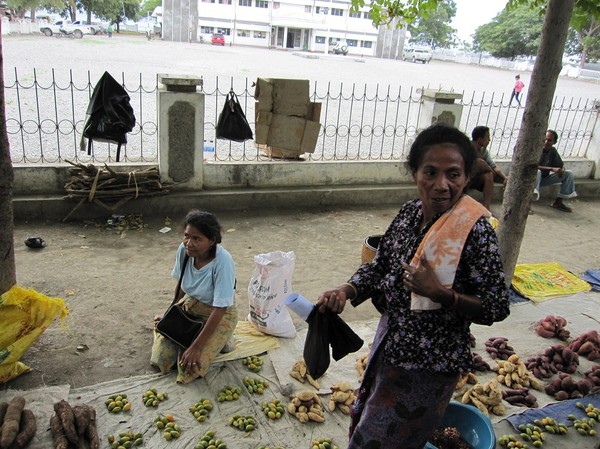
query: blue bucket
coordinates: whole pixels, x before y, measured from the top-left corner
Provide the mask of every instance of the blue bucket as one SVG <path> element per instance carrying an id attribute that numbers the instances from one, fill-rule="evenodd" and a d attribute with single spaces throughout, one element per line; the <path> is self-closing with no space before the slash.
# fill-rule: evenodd
<path id="1" fill-rule="evenodd" d="M 461 402 L 451 401 L 442 420 L 440 427 L 456 427 L 460 433 L 461 438 L 466 442 L 474 449 L 494 449 L 496 442 L 495 435 L 492 424 L 487 416 L 473 406 L 460 403 Z M 433 444 L 427 443 L 424 449 L 438 449 Z"/>

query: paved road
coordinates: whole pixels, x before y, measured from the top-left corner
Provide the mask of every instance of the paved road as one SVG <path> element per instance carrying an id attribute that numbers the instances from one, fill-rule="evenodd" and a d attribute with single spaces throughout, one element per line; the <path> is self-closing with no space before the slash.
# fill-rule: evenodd
<path id="1" fill-rule="evenodd" d="M 345 57 L 309 58 L 298 56 L 299 52 L 294 52 L 241 46 L 223 47 L 204 44 L 175 43 L 156 40 L 148 41 L 144 36 L 116 35 L 109 39 L 105 36 L 85 36 L 82 40 L 58 39 L 51 37 L 26 35 L 3 37 L 4 67 L 7 78 L 14 76 L 14 68 L 24 75 L 36 70 L 38 76 L 50 76 L 53 68 L 58 76 L 69 70 L 73 70 L 73 78 L 79 79 L 91 72 L 92 80 L 97 79 L 106 70 L 139 80 L 140 74 L 152 84 L 157 73 L 182 74 L 203 76 L 208 89 L 214 88 L 215 78 L 227 88 L 233 78 L 237 92 L 247 83 L 251 84 L 257 77 L 279 77 L 309 79 L 321 86 L 330 83 L 333 91 L 338 91 L 340 82 L 349 87 L 354 83 L 361 88 L 366 84 L 373 93 L 377 88 L 380 96 L 386 95 L 388 88 L 395 94 L 400 87 L 407 95 L 411 88 L 427 87 L 449 89 L 465 93 L 466 98 L 475 93 L 476 97 L 484 94 L 509 95 L 514 79 L 514 71 L 436 61 L 426 65 L 393 60 Z M 556 95 L 560 97 L 597 98 L 598 82 L 577 80 L 564 77 L 559 79 Z M 530 74 L 525 72 L 522 76 L 527 90 Z M 319 53 L 311 56 L 325 56 Z"/>

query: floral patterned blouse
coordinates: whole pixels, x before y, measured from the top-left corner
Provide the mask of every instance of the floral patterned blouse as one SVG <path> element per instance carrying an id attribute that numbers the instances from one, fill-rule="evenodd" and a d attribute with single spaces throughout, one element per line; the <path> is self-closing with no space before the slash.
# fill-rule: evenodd
<path id="1" fill-rule="evenodd" d="M 441 214 L 437 216 L 420 231 L 419 226 L 423 217 L 420 199 L 405 203 L 387 230 L 380 242 L 377 254 L 371 263 L 363 264 L 349 280 L 357 289 L 360 295 L 382 295 L 387 321 L 387 332 L 382 343 L 383 357 L 386 362 L 405 369 L 445 373 L 465 372 L 473 369 L 470 347 L 469 329 L 471 322 L 485 326 L 504 319 L 510 314 L 508 293 L 495 232 L 485 217 L 480 218 L 473 227 L 465 243 L 452 287 L 458 292 L 477 296 L 482 301 L 482 313 L 478 318 L 468 316 L 455 309 L 443 308 L 431 311 L 420 311 L 414 312 L 410 310 L 410 291 L 405 288 L 402 279 L 404 272 L 401 262 L 410 263 L 418 247 L 431 225 Z"/>

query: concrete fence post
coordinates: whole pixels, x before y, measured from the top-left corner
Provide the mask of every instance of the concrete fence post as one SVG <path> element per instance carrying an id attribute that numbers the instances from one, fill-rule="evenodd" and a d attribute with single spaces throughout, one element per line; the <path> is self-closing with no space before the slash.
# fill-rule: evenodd
<path id="1" fill-rule="evenodd" d="M 594 106 L 595 111 L 593 119 L 589 121 L 588 129 L 586 129 L 585 134 L 591 135 L 586 152 L 585 157 L 593 162 L 594 165 L 592 169 L 591 178 L 594 179 L 600 179 L 600 171 L 599 167 L 600 161 L 600 100 L 596 100 Z"/>
<path id="2" fill-rule="evenodd" d="M 163 86 L 159 87 L 157 94 L 158 157 L 161 180 L 182 183 L 187 187 L 193 189 L 202 189 L 203 183 L 203 155 L 205 99 L 204 94 L 197 91 L 197 86 L 202 85 L 202 78 L 183 75 L 176 75 L 158 74 L 159 81 Z"/>

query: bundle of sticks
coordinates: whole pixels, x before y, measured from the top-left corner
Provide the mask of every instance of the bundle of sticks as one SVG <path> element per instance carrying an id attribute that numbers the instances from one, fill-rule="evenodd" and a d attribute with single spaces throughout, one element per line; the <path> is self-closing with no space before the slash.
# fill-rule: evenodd
<path id="1" fill-rule="evenodd" d="M 135 199 L 140 196 L 162 193 L 170 186 L 163 184 L 160 180 L 160 175 L 157 167 L 152 167 L 145 169 L 126 172 L 116 172 L 105 164 L 103 168 L 98 168 L 91 164 L 85 165 L 68 161 L 74 167 L 69 170 L 70 176 L 65 185 L 68 198 L 80 199 L 85 198 L 90 202 L 96 199 L 109 200 L 123 198 Z"/>

